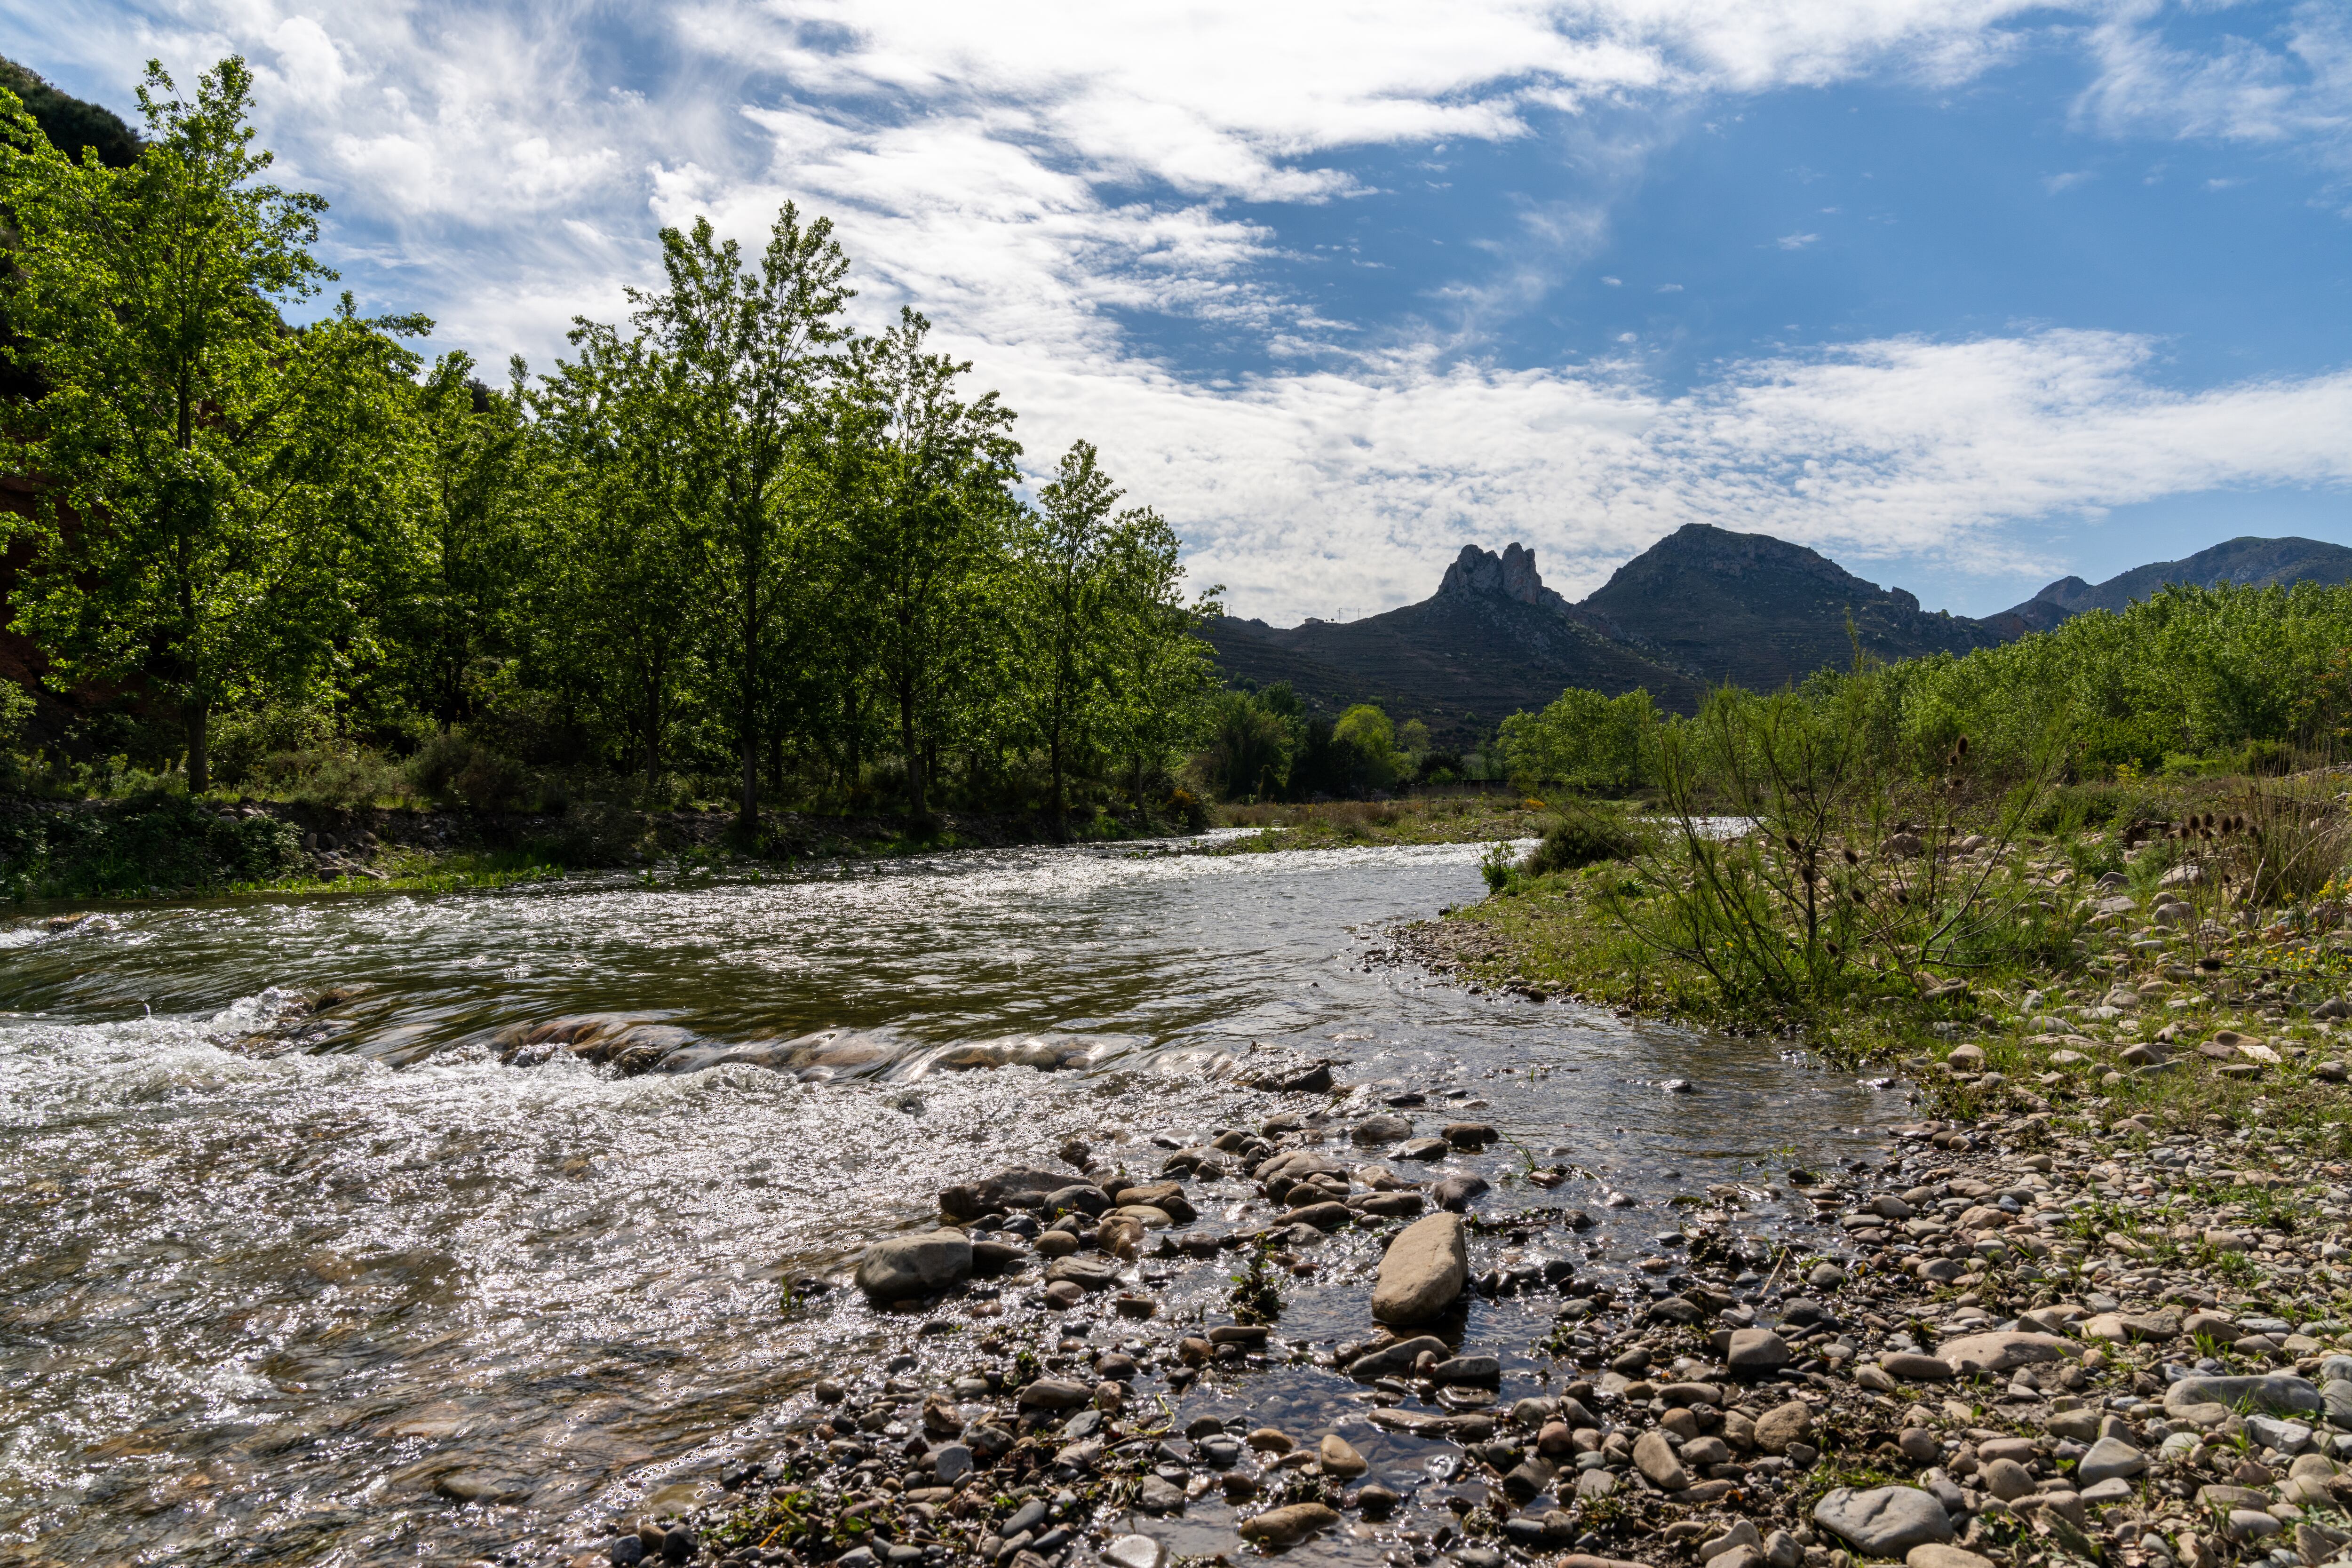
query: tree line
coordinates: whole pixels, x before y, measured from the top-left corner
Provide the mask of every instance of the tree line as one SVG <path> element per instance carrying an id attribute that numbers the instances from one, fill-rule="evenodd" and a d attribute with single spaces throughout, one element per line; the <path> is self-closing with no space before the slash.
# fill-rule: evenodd
<path id="1" fill-rule="evenodd" d="M 1211 724 L 1216 670 L 1196 628 L 1216 601 L 1187 594 L 1175 531 L 1150 507 L 1129 506 L 1093 446 L 1076 441 L 1024 500 L 1014 414 L 930 344 L 930 323 L 913 309 L 871 335 L 850 325 L 850 264 L 827 221 L 785 205 L 754 251 L 697 223 L 660 231 L 660 282 L 630 293 L 624 321 L 574 320 L 567 353 L 541 375 L 517 358 L 497 385 L 462 352 L 420 356 L 421 315 L 363 316 L 348 291 L 315 321 L 287 321 L 336 279 L 316 255 L 324 201 L 275 184 L 250 127 L 251 72 L 234 57 L 204 74 L 190 100 L 152 63 L 138 98 L 146 130 L 134 157 L 70 156 L 0 87 L 0 197 L 13 467 L 38 483 L 8 607 L 47 659 L 47 685 L 143 743 L 194 792 L 361 756 L 414 759 L 417 776 L 480 805 L 521 804 L 532 765 L 598 772 L 655 802 L 719 778 L 747 828 L 768 798 L 893 803 L 919 816 L 949 804 L 1041 805 L 1055 815 L 1115 795 L 1150 807 Z"/>
<path id="2" fill-rule="evenodd" d="M 2352 586 L 2303 583 L 2276 587 L 2172 585 L 2118 612 L 2093 611 L 1996 647 L 1822 671 L 1781 697 L 1722 688 L 1691 719 L 1661 712 L 1642 689 L 1614 697 L 1572 689 L 1541 712 L 1516 714 L 1503 724 L 1500 745 L 1510 776 L 1530 787 L 1556 784 L 1588 793 L 1620 796 L 1660 784 L 1660 741 L 1679 729 L 1754 729 L 1762 711 L 1811 713 L 1840 734 L 1922 774 L 1935 772 L 1963 739 L 1973 748 L 1976 767 L 1999 776 L 2022 776 L 2050 769 L 2071 780 L 2129 781 L 2159 774 L 2276 773 L 2306 759 L 2340 760 L 2352 736 Z"/>

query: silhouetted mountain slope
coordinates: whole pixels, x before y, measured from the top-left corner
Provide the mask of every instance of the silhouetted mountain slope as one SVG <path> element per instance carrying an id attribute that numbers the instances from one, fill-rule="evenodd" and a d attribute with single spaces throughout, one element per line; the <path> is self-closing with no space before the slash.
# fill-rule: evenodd
<path id="1" fill-rule="evenodd" d="M 1913 595 L 1864 582 L 1813 551 L 1771 538 L 1693 523 L 1622 565 L 1602 588 L 1578 605 L 1542 584 L 1531 552 L 1515 542 L 1499 554 L 1465 545 L 1432 599 L 1360 621 L 1276 628 L 1256 620 L 1221 619 L 1205 629 L 1229 680 L 1289 681 L 1312 709 L 1330 715 L 1356 701 L 1378 702 L 1396 719 L 1421 717 L 1442 741 L 1466 744 L 1512 711 L 1542 708 L 1570 685 L 1617 694 L 1641 685 L 1666 707 L 1689 711 L 1706 685 L 1727 682 L 1766 690 L 1852 661 L 1853 637 L 1868 653 L 1890 660 L 1937 652 L 1963 653 L 2049 628 L 2086 608 L 2119 609 L 2168 584 L 2352 583 L 2352 549 L 2299 538 L 2232 540 L 2181 561 L 2150 564 L 2095 585 L 2070 575 L 2021 605 L 1981 620 L 1923 611 Z"/>
<path id="2" fill-rule="evenodd" d="M 1915 596 L 1899 589 L 1885 590 L 1849 574 L 1815 552 L 1763 535 L 1735 533 L 1702 523 L 1685 526 L 1623 566 L 1578 608 L 1614 636 L 1707 683 L 1731 682 L 1756 689 L 1769 689 L 1852 660 L 1849 616 L 1864 650 L 1889 660 L 1939 651 L 1960 653 L 2006 640 L 2000 633 L 1975 620 L 1921 610 Z"/>
<path id="3" fill-rule="evenodd" d="M 2230 584 L 2263 587 L 2308 581 L 2332 584 L 2352 582 L 2352 548 L 2295 537 L 2268 539 L 2247 536 L 2230 540 L 2181 560 L 2139 566 L 2094 586 L 2076 575 L 2063 578 L 1993 620 L 1996 624 L 2014 616 L 2018 632 L 2048 629 L 2074 615 L 2093 609 L 2120 610 L 2132 602 L 2146 600 L 2165 585 L 2178 584 L 2210 587 Z"/>
<path id="4" fill-rule="evenodd" d="M 1531 552 L 1513 543 L 1501 555 L 1466 545 L 1430 600 L 1350 623 L 1311 621 L 1294 628 L 1275 628 L 1261 621 L 1224 618 L 1204 629 L 1230 680 L 1289 681 L 1311 709 L 1329 715 L 1355 701 L 1377 701 L 1395 719 L 1421 718 L 1441 744 L 1468 744 L 1514 710 L 1544 707 L 1571 685 L 1617 693 L 1643 686 L 1665 705 L 1687 710 L 1698 697 L 1698 684 L 1588 625 L 1560 595 L 1542 585 Z"/>
<path id="5" fill-rule="evenodd" d="M 84 146 L 95 147 L 102 162 L 115 168 L 127 167 L 137 159 L 141 142 L 136 134 L 112 111 L 59 91 L 37 73 L 16 62 L 0 57 L 0 85 L 16 93 L 49 141 L 78 162 Z"/>

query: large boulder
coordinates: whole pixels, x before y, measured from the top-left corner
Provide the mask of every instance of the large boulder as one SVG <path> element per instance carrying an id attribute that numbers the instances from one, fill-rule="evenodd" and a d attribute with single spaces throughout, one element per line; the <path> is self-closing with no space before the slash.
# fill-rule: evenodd
<path id="1" fill-rule="evenodd" d="M 1874 1558 L 1902 1557 L 1916 1546 L 1950 1542 L 1955 1531 L 1943 1504 L 1931 1493 L 1911 1487 L 1891 1486 L 1859 1491 L 1842 1486 L 1826 1494 L 1812 1510 L 1815 1522 L 1854 1545 L 1864 1556 Z"/>
<path id="2" fill-rule="evenodd" d="M 872 1300 L 885 1304 L 935 1294 L 971 1276 L 973 1258 L 971 1243 L 963 1232 L 951 1229 L 940 1230 L 889 1239 L 871 1246 L 859 1260 L 854 1278 L 857 1288 Z"/>
<path id="3" fill-rule="evenodd" d="M 1415 1222 L 1396 1237 L 1381 1260 L 1372 1300 L 1372 1315 L 1378 1321 L 1393 1326 L 1424 1323 L 1442 1316 L 1461 1296 L 1467 1280 L 1466 1226 L 1459 1215 L 1440 1212 Z"/>

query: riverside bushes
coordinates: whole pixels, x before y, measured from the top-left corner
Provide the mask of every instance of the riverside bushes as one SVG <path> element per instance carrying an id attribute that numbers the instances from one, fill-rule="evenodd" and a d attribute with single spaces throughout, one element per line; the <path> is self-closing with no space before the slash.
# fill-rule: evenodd
<path id="1" fill-rule="evenodd" d="M 2042 804 L 2044 831 L 2070 810 L 2088 823 L 2130 809 L 2135 784 L 2155 776 L 2276 776 L 2352 742 L 2352 586 L 2303 583 L 2281 588 L 2171 586 L 2119 612 L 2095 611 L 1999 647 L 1821 672 L 1794 689 L 1806 708 L 1840 712 L 1882 751 L 1929 763 L 1965 734 L 1982 769 L 2012 776 L 2042 770 L 2057 750 L 2054 781 L 2088 787 L 2050 795 Z M 1572 689 L 1539 714 L 1517 714 L 1505 723 L 1502 742 L 1512 777 L 1530 788 L 1557 784 L 1611 795 L 1659 787 L 1660 738 L 1706 726 L 1717 697 L 1689 718 L 1659 712 L 1641 690 L 1612 699 Z"/>
<path id="2" fill-rule="evenodd" d="M 292 872 L 301 861 L 300 836 L 292 826 L 268 816 L 221 816 L 181 794 L 158 794 L 91 806 L 62 807 L 18 801 L 0 803 L 0 885 L 13 900 L 139 894 L 153 888 L 174 891 L 274 880 Z"/>

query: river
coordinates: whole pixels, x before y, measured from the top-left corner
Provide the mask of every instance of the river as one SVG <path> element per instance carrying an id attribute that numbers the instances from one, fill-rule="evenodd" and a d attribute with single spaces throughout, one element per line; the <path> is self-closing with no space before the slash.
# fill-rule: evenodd
<path id="1" fill-rule="evenodd" d="M 425 897 L 366 894 L 116 908 L 62 932 L 30 920 L 0 934 L 0 1561 L 326 1563 L 467 1561 L 572 1520 L 603 1519 L 667 1478 L 697 1474 L 814 1377 L 858 1369 L 881 1331 L 848 1290 L 784 1311 L 782 1280 L 842 1273 L 866 1240 L 930 1217 L 938 1188 L 1082 1140 L 1156 1170 L 1155 1134 L 1185 1143 L 1307 1102 L 1238 1087 L 1234 1074 L 1279 1050 L 1332 1058 L 1352 1110 L 1409 1089 L 1427 1094 L 1426 1121 L 1470 1115 L 1580 1173 L 1564 1194 L 1601 1218 L 1585 1250 L 1604 1268 L 1653 1247 L 1674 1194 L 1881 1147 L 1900 1098 L 1762 1043 L 1465 991 L 1370 958 L 1388 925 L 1483 896 L 1475 845 L 1208 857 L 1125 846 L 974 852 L 758 878 L 656 874 Z M 573 1060 L 501 1066 L 499 1029 L 593 1010 L 652 1017 L 723 1044 L 842 1031 L 836 1067 L 797 1075 L 749 1065 L 627 1078 Z M 1073 1065 L 950 1070 L 941 1057 L 976 1042 L 1041 1043 Z M 1499 1180 L 1524 1159 L 1507 1143 L 1486 1160 Z M 295 999 L 331 991 L 341 999 L 305 1018 Z"/>

